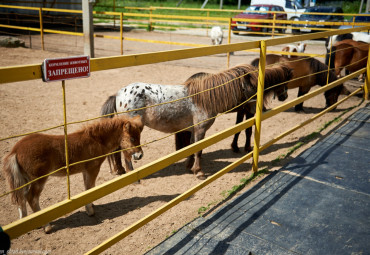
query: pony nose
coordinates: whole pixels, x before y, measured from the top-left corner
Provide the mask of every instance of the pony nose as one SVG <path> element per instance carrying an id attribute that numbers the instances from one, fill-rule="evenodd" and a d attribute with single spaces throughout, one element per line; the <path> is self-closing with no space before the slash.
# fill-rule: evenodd
<path id="1" fill-rule="evenodd" d="M 140 160 L 143 156 L 143 152 L 137 152 L 133 154 L 132 157 L 136 160 Z"/>

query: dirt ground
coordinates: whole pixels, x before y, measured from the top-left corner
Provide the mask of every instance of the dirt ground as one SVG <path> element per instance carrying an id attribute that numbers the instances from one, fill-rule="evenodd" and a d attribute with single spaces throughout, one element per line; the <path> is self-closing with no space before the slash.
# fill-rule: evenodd
<path id="1" fill-rule="evenodd" d="M 140 184 L 132 184 L 95 202 L 95 217 L 87 217 L 84 207 L 51 222 L 54 230 L 51 234 L 45 234 L 42 229 L 36 229 L 12 241 L 12 251 L 36 251 L 49 254 L 80 254 L 88 251 L 200 182 L 187 171 L 182 160 L 142 180 Z M 180 84 L 195 72 L 216 72 L 226 68 L 226 53 L 213 56 L 168 62 L 157 64 L 117 69 L 92 73 L 91 78 L 66 81 L 67 105 L 67 120 L 71 122 L 99 116 L 101 107 L 107 98 L 129 83 L 138 81 L 162 84 Z M 0 136 L 2 138 L 58 125 L 63 122 L 63 111 L 61 82 L 44 83 L 37 80 L 0 85 L 0 105 L 1 109 Z M 251 159 L 243 164 L 113 246 L 103 254 L 142 254 L 159 243 L 188 222 L 199 216 L 198 211 L 201 207 L 214 208 L 223 200 L 227 191 L 240 184 L 240 180 L 251 176 Z M 261 153 L 259 167 L 273 171 L 278 169 L 307 148 L 328 134 L 334 128 L 345 123 L 347 117 L 356 110 L 364 105 L 360 97 L 352 97 L 333 111 L 286 137 Z M 31 36 L 32 48 L 0 48 L 0 66 L 39 64 L 46 58 L 64 57 L 83 54 L 82 38 L 58 35 L 47 35 L 45 39 L 45 51 L 40 51 L 39 36 Z M 296 113 L 291 109 L 262 123 L 262 144 L 283 132 L 310 118 L 317 113 L 325 106 L 324 97 L 321 95 L 304 103 L 305 113 Z M 244 154 L 233 153 L 229 148 L 233 137 L 230 137 L 204 150 L 202 159 L 203 169 L 207 175 L 212 175 Z M 168 41 L 210 44 L 210 39 L 204 36 L 181 35 L 176 33 L 142 32 L 125 32 L 126 37 Z M 41 209 L 67 198 L 66 180 L 62 178 L 52 177 L 48 181 L 40 200 Z M 144 159 L 134 162 L 134 167 L 139 167 L 175 151 L 174 138 L 170 137 L 144 147 Z M 131 54 L 184 48 L 179 46 L 124 41 L 124 54 Z M 120 55 L 119 41 L 115 40 L 95 38 L 96 57 Z M 273 164 L 273 160 L 284 154 L 304 138 L 338 116 L 339 120 L 321 132 L 319 136 L 284 159 Z M 6 225 L 18 219 L 18 211 L 16 206 L 11 204 L 9 197 L 1 197 L 0 225 Z M 206 136 L 219 132 L 235 123 L 235 113 L 218 117 Z M 231 58 L 231 66 L 242 63 L 248 63 L 257 56 L 256 53 L 236 52 Z M 144 143 L 163 137 L 165 134 L 146 127 L 141 136 Z M 72 196 L 83 191 L 82 175 L 73 175 L 71 179 Z M 305 51 L 311 53 L 324 53 L 324 41 L 309 41 Z M 110 174 L 108 165 L 105 161 L 98 177 L 97 185 L 117 177 Z M 0 141 L 0 156 L 4 156 L 19 139 Z M 6 192 L 8 188 L 3 175 L 0 174 L 0 194 Z M 250 36 L 233 37 L 232 42 L 252 40 Z M 68 127 L 69 133 L 79 128 L 83 124 L 76 124 Z M 289 90 L 289 99 L 296 98 L 297 90 Z M 46 133 L 63 134 L 62 128 L 58 128 Z M 263 177 L 259 177 L 241 191 L 248 189 Z M 242 133 L 239 143 L 240 148 L 244 145 L 245 137 Z M 280 104 L 272 99 L 269 108 Z M 24 41 L 30 46 L 29 36 L 25 36 Z M 283 47 L 271 47 L 271 50 L 279 50 Z M 355 105 L 353 110 L 344 112 Z"/>

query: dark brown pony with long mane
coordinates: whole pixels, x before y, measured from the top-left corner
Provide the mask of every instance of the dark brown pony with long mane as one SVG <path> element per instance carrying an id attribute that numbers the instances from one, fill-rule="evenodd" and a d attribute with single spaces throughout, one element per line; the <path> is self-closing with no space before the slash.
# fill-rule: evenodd
<path id="1" fill-rule="evenodd" d="M 306 94 L 314 85 L 325 86 L 328 80 L 329 83 L 336 81 L 337 77 L 333 71 L 329 71 L 328 75 L 328 66 L 323 63 L 315 58 L 299 57 L 288 58 L 284 56 L 281 56 L 273 54 L 268 54 L 266 57 L 266 65 L 279 64 L 289 67 L 293 70 L 293 75 L 292 80 L 287 85 L 288 89 L 299 88 L 298 93 L 298 97 Z M 326 99 L 326 107 L 330 106 L 337 102 L 339 96 L 343 90 L 343 85 L 339 85 L 332 89 L 325 92 L 324 95 Z M 303 103 L 294 106 L 296 111 L 303 111 Z M 251 65 L 258 66 L 259 61 L 259 57 L 251 62 Z"/>
<path id="2" fill-rule="evenodd" d="M 332 52 L 330 56 L 330 67 L 335 69 L 335 73 L 337 77 L 341 77 L 341 72 L 343 68 L 350 72 L 354 72 L 363 68 L 366 67 L 369 49 L 369 44 L 364 42 L 355 41 L 350 39 L 346 39 L 338 42 L 332 47 Z M 363 81 L 363 74 L 361 74 L 358 81 Z"/>
<path id="3" fill-rule="evenodd" d="M 188 78 L 184 85 L 188 88 L 189 94 L 196 95 L 192 98 L 194 103 L 206 112 L 209 118 L 215 116 L 220 113 L 230 110 L 239 105 L 241 105 L 231 111 L 240 114 L 249 113 L 255 114 L 255 104 L 246 101 L 256 95 L 258 82 L 258 69 L 250 65 L 246 64 L 240 65 L 217 74 L 202 73 L 198 73 Z M 282 66 L 274 66 L 276 67 L 267 68 L 265 72 L 265 82 L 264 104 L 271 95 L 276 95 L 280 101 L 284 101 L 288 96 L 286 83 L 292 78 L 292 73 L 290 68 Z M 176 148 L 179 149 L 194 142 L 186 132 L 176 133 Z M 196 158 L 200 158 L 202 151 L 195 154 Z M 228 85 L 212 89 L 226 82 Z M 210 120 L 212 125 L 214 120 Z M 241 77 L 236 80 L 235 77 Z"/>
<path id="4" fill-rule="evenodd" d="M 287 83 L 287 87 L 290 89 L 299 87 L 298 97 L 306 94 L 314 85 L 325 86 L 327 82 L 328 67 L 317 59 L 295 56 L 287 57 L 274 54 L 268 54 L 266 57 L 266 65 L 269 66 L 280 65 L 288 67 L 292 69 L 293 75 L 292 80 Z M 325 92 L 326 104 L 327 107 L 337 102 L 340 93 L 346 93 L 342 84 Z M 237 112 L 236 124 L 237 124 L 243 121 L 244 117 L 247 119 L 253 117 L 254 113 L 247 109 L 242 110 Z M 252 150 L 251 143 L 252 128 L 248 128 L 246 131 L 246 142 L 244 148 L 245 152 L 250 152 Z M 238 143 L 239 132 L 234 137 L 231 147 L 234 152 L 239 152 Z M 329 83 L 337 80 L 335 73 L 330 70 L 328 80 Z M 303 102 L 295 106 L 295 111 L 303 111 Z M 251 63 L 254 66 L 258 67 L 259 62 L 259 58 L 255 58 Z"/>
<path id="5" fill-rule="evenodd" d="M 29 135 L 23 138 L 15 144 L 11 151 L 4 158 L 3 173 L 7 180 L 11 190 L 15 190 L 11 194 L 13 203 L 18 205 L 20 218 L 27 216 L 26 202 L 28 202 L 33 212 L 40 211 L 39 198 L 40 196 L 48 177 L 41 178 L 33 182 L 24 188 L 17 190 L 16 189 L 40 177 L 48 174 L 58 169 L 62 168 L 66 165 L 65 152 L 65 140 L 64 135 L 50 135 L 37 133 Z M 135 159 L 141 159 L 143 154 L 140 144 L 140 136 L 143 126 L 139 116 L 132 119 L 124 116 L 111 119 L 104 119 L 92 124 L 86 126 L 79 131 L 72 133 L 68 135 L 68 155 L 70 164 L 76 162 L 93 158 L 104 155 L 113 151 L 119 146 L 128 150 L 124 151 L 126 158 L 131 156 Z M 91 161 L 85 162 L 71 166 L 69 170 L 70 174 L 82 173 L 86 190 L 95 186 L 95 182 L 105 157 L 101 157 Z M 94 215 L 93 203 L 86 205 L 86 209 L 89 216 Z M 64 169 L 51 174 L 58 177 L 66 176 L 66 170 Z M 46 233 L 52 231 L 50 223 L 43 227 Z"/>

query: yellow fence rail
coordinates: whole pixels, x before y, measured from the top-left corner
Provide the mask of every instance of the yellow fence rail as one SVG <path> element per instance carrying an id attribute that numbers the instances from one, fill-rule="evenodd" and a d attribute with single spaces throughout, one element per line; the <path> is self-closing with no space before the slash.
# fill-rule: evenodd
<path id="1" fill-rule="evenodd" d="M 107 12 L 94 11 L 95 17 L 101 17 L 101 19 L 109 19 L 112 15 L 114 20 L 118 17 L 120 26 L 120 36 L 113 37 L 105 35 L 94 34 L 95 37 L 114 39 L 120 40 L 121 50 L 121 56 L 123 53 L 123 40 L 128 40 L 152 43 L 158 43 L 196 47 L 196 44 L 192 44 L 176 42 L 167 42 L 129 38 L 123 37 L 123 26 L 126 24 L 131 26 L 146 27 L 151 31 L 156 28 L 163 29 L 179 29 L 178 24 L 184 25 L 180 29 L 189 29 L 191 28 L 183 28 L 187 25 L 197 26 L 190 29 L 201 29 L 208 31 L 210 26 L 218 25 L 228 30 L 229 38 L 231 33 L 238 34 L 252 34 L 271 35 L 273 39 L 275 35 L 287 35 L 281 31 L 289 27 L 293 31 L 299 30 L 299 25 L 306 25 L 335 26 L 346 25 L 355 26 L 355 17 L 360 16 L 370 16 L 367 14 L 334 14 L 330 13 L 330 15 L 337 15 L 354 17 L 352 21 L 334 22 L 295 21 L 291 20 L 280 20 L 276 19 L 276 14 L 281 12 L 266 12 L 273 14 L 273 19 L 247 19 L 233 18 L 209 17 L 210 9 L 177 8 L 157 7 L 142 8 L 134 7 L 127 7 L 126 10 L 134 10 L 147 11 L 150 13 L 141 13 Z M 44 49 L 44 33 L 50 33 L 82 36 L 82 33 L 67 31 L 61 31 L 49 29 L 43 29 L 43 12 L 60 12 L 74 14 L 82 14 L 81 10 L 73 10 L 49 8 L 42 8 L 21 6 L 5 5 L 0 5 L 0 8 L 19 9 L 38 11 L 39 28 L 0 24 L 2 28 L 25 30 L 40 32 L 41 40 L 41 48 Z M 207 16 L 164 15 L 162 14 L 153 14 L 153 11 L 165 9 L 172 10 L 174 9 L 179 10 L 207 11 Z M 245 31 L 235 30 L 237 26 L 251 29 L 261 28 L 261 31 Z M 329 31 L 334 29 L 315 27 L 309 27 L 313 31 Z M 370 24 L 365 22 L 356 22 L 356 26 L 366 26 Z M 315 13 L 315 15 L 329 15 L 329 13 Z M 232 10 L 212 10 L 215 11 L 224 11 L 229 12 Z M 233 10 L 233 12 L 242 12 L 239 10 Z M 241 22 L 249 24 L 236 24 Z M 282 54 L 288 54 L 284 52 Z"/>
<path id="2" fill-rule="evenodd" d="M 266 47 L 306 40 L 321 38 L 338 34 L 360 31 L 364 29 L 370 29 L 370 26 L 358 28 L 316 33 L 291 37 L 283 37 L 259 41 L 239 43 L 216 46 L 209 46 L 190 49 L 176 50 L 142 54 L 91 59 L 91 72 L 169 61 L 245 50 L 260 49 L 259 83 L 258 88 L 256 117 L 220 132 L 137 169 L 63 201 L 7 225 L 2 229 L 13 239 L 43 225 L 80 207 L 94 201 L 156 172 L 194 153 L 222 140 L 253 125 L 260 126 L 262 121 L 294 106 L 308 99 L 324 92 L 366 71 L 367 75 L 364 87 L 356 90 L 351 94 L 317 115 L 282 134 L 261 146 L 259 142 L 260 131 L 255 141 L 253 165 L 254 172 L 258 167 L 258 154 L 283 137 L 324 114 L 363 89 L 368 93 L 369 87 L 370 64 L 369 59 L 367 67 L 316 90 L 262 114 L 263 76 L 263 71 L 265 67 L 265 61 Z M 253 153 L 249 153 L 171 201 L 144 218 L 107 240 L 92 250 L 87 254 L 98 254 L 163 213 L 218 178 L 250 158 Z M 0 84 L 38 79 L 42 78 L 41 64 L 0 68 Z M 71 123 L 64 123 L 65 127 Z"/>

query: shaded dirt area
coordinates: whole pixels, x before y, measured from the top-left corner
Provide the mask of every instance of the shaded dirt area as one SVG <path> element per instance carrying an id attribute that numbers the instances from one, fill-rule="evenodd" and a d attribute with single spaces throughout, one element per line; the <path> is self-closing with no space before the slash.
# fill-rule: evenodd
<path id="1" fill-rule="evenodd" d="M 12 249 L 45 251 L 49 254 L 83 254 L 137 221 L 159 207 L 200 182 L 187 171 L 182 160 L 142 180 L 140 184 L 132 184 L 95 202 L 96 215 L 88 218 L 83 207 L 52 222 L 53 233 L 46 235 L 42 229 L 36 229 L 12 241 Z M 92 73 L 91 78 L 66 81 L 67 105 L 67 118 L 69 122 L 82 120 L 99 116 L 101 107 L 107 98 L 129 83 L 137 81 L 164 84 L 180 84 L 193 74 L 199 72 L 216 72 L 226 68 L 226 53 L 213 56 L 154 64 Z M 0 85 L 0 105 L 1 109 L 0 136 L 2 138 L 58 125 L 63 122 L 63 111 L 61 82 L 44 83 L 40 80 Z M 251 175 L 251 159 L 243 164 L 110 248 L 103 254 L 141 254 L 157 244 L 186 223 L 199 216 L 198 211 L 201 207 L 212 208 L 225 198 L 225 194 L 235 186 L 240 184 L 240 180 Z M 360 97 L 353 97 L 345 102 L 336 109 L 301 129 L 289 135 L 261 153 L 259 168 L 274 171 L 327 134 L 335 127 L 344 123 L 348 115 L 363 105 Z M 47 35 L 45 41 L 46 51 L 41 51 L 38 42 L 39 36 L 32 36 L 33 49 L 21 48 L 14 49 L 0 48 L 0 65 L 5 66 L 41 63 L 46 58 L 64 57 L 83 54 L 81 38 L 56 35 Z M 262 144 L 283 132 L 310 118 L 325 106 L 324 97 L 320 95 L 304 103 L 306 113 L 296 113 L 291 109 L 262 123 Z M 223 168 L 244 154 L 233 153 L 230 149 L 232 136 L 205 149 L 202 156 L 203 169 L 207 175 L 211 175 Z M 43 209 L 68 197 L 65 178 L 50 177 L 41 196 L 40 204 Z M 170 137 L 144 147 L 144 159 L 134 162 L 134 167 L 142 166 L 175 151 L 174 138 Z M 193 36 L 168 33 L 127 32 L 127 37 L 152 39 L 166 41 L 187 42 L 209 44 L 210 40 L 203 36 Z M 130 54 L 183 48 L 179 46 L 142 43 L 127 41 L 125 45 L 125 54 Z M 96 38 L 96 57 L 118 55 L 120 51 L 119 42 L 115 40 Z M 5 225 L 18 219 L 18 211 L 15 205 L 11 205 L 9 197 L 1 197 L 0 225 Z M 340 119 L 320 133 L 317 137 L 291 154 L 285 159 L 272 163 L 278 157 L 285 154 L 306 136 L 316 131 L 340 115 Z M 206 135 L 207 137 L 235 124 L 235 113 L 219 116 Z M 257 56 L 254 52 L 236 52 L 231 58 L 231 66 L 242 63 L 248 63 Z M 142 136 L 142 144 L 160 138 L 166 134 L 145 127 Z M 71 179 L 72 196 L 83 191 L 82 175 L 73 175 Z M 108 165 L 105 161 L 98 177 L 97 185 L 117 177 L 110 174 Z M 324 43 L 320 41 L 308 42 L 306 53 L 324 53 Z M 4 156 L 19 139 L 0 141 L 0 156 Z M 0 178 L 0 194 L 8 190 L 4 177 L 1 173 Z M 234 37 L 232 42 L 247 41 L 248 36 Z M 79 128 L 82 124 L 68 126 L 69 133 Z M 264 177 L 258 177 L 255 181 L 244 187 L 243 192 Z M 58 128 L 46 133 L 63 134 L 62 128 Z M 289 99 L 295 98 L 298 90 L 290 90 Z M 244 145 L 245 137 L 243 132 L 240 138 L 239 147 Z M 279 102 L 271 99 L 269 107 L 277 106 Z M 283 47 L 271 47 L 271 50 L 278 50 Z M 358 107 L 344 114 L 352 106 Z"/>

